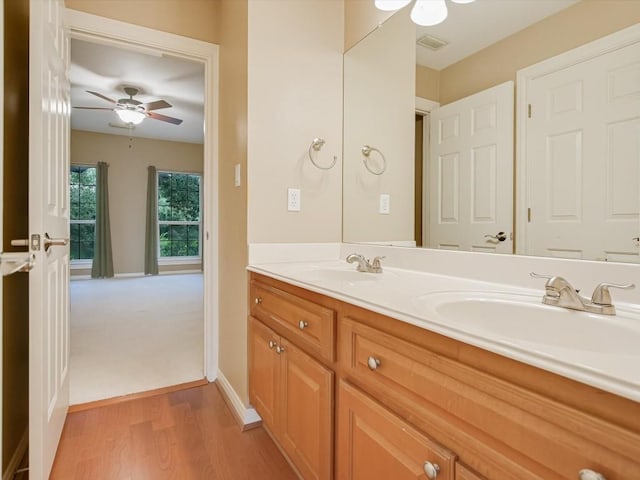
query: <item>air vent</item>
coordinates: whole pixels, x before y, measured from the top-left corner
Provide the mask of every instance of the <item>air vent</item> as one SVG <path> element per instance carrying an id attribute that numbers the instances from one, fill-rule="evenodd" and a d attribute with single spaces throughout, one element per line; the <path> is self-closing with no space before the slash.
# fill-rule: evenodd
<path id="1" fill-rule="evenodd" d="M 440 49 L 448 44 L 448 42 L 430 35 L 429 34 L 425 34 L 417 40 L 417 44 L 431 50 L 436 51 Z"/>

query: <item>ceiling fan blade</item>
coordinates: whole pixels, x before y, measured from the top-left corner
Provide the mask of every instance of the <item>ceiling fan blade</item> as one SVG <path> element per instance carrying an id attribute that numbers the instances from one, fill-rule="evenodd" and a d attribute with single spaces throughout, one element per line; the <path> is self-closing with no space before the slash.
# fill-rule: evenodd
<path id="1" fill-rule="evenodd" d="M 87 90 L 86 92 L 96 96 L 105 100 L 111 103 L 112 103 L 116 104 L 117 102 L 116 101 L 105 96 L 97 92 Z"/>
<path id="2" fill-rule="evenodd" d="M 77 109 L 81 109 L 96 110 L 107 110 L 111 111 L 115 110 L 113 108 L 103 107 L 77 107 L 75 106 L 71 108 Z"/>
<path id="3" fill-rule="evenodd" d="M 164 100 L 157 100 L 159 101 L 149 102 L 151 103 L 146 103 L 142 105 L 148 112 L 154 110 L 168 108 L 172 107 L 173 106 Z"/>
<path id="4" fill-rule="evenodd" d="M 176 118 L 163 115 L 153 112 L 147 112 L 147 116 L 154 119 L 170 123 L 177 125 L 180 125 L 183 121 L 182 119 L 178 119 Z"/>

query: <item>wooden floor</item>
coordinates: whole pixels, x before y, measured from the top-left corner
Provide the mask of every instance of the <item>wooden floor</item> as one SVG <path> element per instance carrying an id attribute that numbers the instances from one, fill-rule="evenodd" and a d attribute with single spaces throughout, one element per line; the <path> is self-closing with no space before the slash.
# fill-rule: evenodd
<path id="1" fill-rule="evenodd" d="M 298 478 L 262 427 L 242 432 L 215 385 L 209 385 L 73 413 L 68 415 L 50 479 L 124 480 L 203 479 L 215 480 L 272 479 L 285 480 Z"/>

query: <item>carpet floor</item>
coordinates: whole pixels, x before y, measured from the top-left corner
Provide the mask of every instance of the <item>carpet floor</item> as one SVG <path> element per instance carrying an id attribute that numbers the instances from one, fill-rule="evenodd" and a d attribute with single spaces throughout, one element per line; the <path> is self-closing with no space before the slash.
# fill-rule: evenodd
<path id="1" fill-rule="evenodd" d="M 203 318 L 203 274 L 176 274 L 144 277 L 82 280 L 72 280 L 70 288 L 71 310 L 70 403 L 75 405 L 197 380 L 203 378 L 204 333 Z"/>

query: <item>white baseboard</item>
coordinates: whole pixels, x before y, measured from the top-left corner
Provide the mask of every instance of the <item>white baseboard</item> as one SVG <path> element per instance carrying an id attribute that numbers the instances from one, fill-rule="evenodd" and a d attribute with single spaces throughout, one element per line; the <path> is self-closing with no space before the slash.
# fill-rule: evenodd
<path id="1" fill-rule="evenodd" d="M 217 382 L 230 404 L 241 423 L 246 427 L 261 421 L 262 420 L 254 408 L 245 406 L 235 391 L 222 372 L 218 370 L 216 382 Z"/>
<path id="2" fill-rule="evenodd" d="M 6 469 L 3 473 L 2 480 L 13 480 L 15 472 L 18 468 L 21 461 L 27 450 L 28 444 L 28 429 L 24 431 L 22 436 L 8 464 Z"/>

